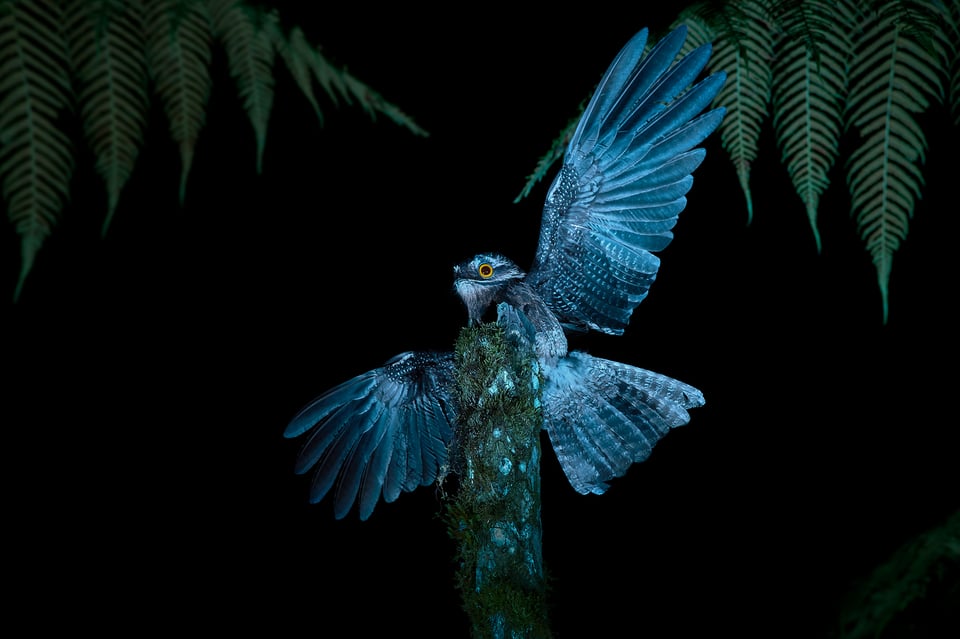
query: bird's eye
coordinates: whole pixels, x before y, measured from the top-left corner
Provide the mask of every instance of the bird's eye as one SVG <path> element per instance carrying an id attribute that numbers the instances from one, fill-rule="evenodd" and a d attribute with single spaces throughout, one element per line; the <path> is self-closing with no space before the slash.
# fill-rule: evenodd
<path id="1" fill-rule="evenodd" d="M 478 268 L 478 273 L 482 279 L 488 279 L 493 276 L 494 271 L 493 267 L 488 263 L 481 263 Z"/>

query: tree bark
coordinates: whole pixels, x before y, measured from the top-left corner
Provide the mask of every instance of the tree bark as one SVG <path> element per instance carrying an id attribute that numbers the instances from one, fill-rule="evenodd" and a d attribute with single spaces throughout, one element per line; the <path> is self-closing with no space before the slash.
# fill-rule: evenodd
<path id="1" fill-rule="evenodd" d="M 542 558 L 542 530 L 540 516 L 540 433 L 542 421 L 539 406 L 540 373 L 522 326 L 507 322 L 506 329 L 498 323 L 463 329 L 457 344 L 458 398 L 460 417 L 457 428 L 455 468 L 460 484 L 455 498 L 447 506 L 447 522 L 451 536 L 458 542 L 458 586 L 462 595 L 464 607 L 471 620 L 473 639 L 538 639 L 551 637 L 547 608 L 547 595 Z"/>

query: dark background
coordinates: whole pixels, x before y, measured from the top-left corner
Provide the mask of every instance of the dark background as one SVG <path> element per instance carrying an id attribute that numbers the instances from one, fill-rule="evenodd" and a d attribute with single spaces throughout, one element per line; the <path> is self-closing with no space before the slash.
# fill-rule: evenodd
<path id="1" fill-rule="evenodd" d="M 308 479 L 291 473 L 298 444 L 281 437 L 287 420 L 317 393 L 408 349 L 451 348 L 466 315 L 451 286 L 451 264 L 482 250 L 498 250 L 526 266 L 532 260 L 546 183 L 518 205 L 511 201 L 622 45 L 641 26 L 664 30 L 676 11 L 625 13 L 602 4 L 560 16 L 483 10 L 443 13 L 357 6 L 321 10 L 289 2 L 279 5 L 286 24 L 300 24 L 326 55 L 405 111 L 432 135 L 419 139 L 381 116 L 374 123 L 357 106 L 334 108 L 324 94 L 322 127 L 281 66 L 262 174 L 256 175 L 254 138 L 218 49 L 215 85 L 183 208 L 177 202 L 179 159 L 158 108 L 109 234 L 98 235 L 107 203 L 91 157 L 80 155 L 71 204 L 42 250 L 18 303 L 5 302 L 6 432 L 10 549 L 32 567 L 15 579 L 21 596 L 51 602 L 79 628 L 158 627 L 227 632 L 260 628 L 271 636 L 412 633 L 422 637 L 466 637 L 468 628 L 454 584 L 454 549 L 439 518 L 444 501 L 429 487 L 379 506 L 370 521 L 334 520 L 330 503 L 307 504 Z M 958 505 L 955 428 L 956 280 L 952 152 L 958 135 L 939 106 L 926 120 L 926 183 L 907 240 L 893 258 L 889 322 L 883 326 L 875 269 L 856 232 L 840 166 L 820 206 L 821 255 L 767 126 L 752 177 L 755 219 L 750 223 L 730 159 L 713 135 L 655 285 L 622 338 L 592 336 L 573 346 L 676 377 L 703 390 L 708 403 L 601 497 L 577 495 L 548 451 L 543 462 L 543 551 L 552 586 L 552 623 L 558 637 L 685 636 L 712 630 L 750 636 L 830 637 L 845 593 L 903 543 L 944 520 Z M 19 265 L 18 239 L 10 226 L 5 234 L 5 289 L 12 293 Z"/>

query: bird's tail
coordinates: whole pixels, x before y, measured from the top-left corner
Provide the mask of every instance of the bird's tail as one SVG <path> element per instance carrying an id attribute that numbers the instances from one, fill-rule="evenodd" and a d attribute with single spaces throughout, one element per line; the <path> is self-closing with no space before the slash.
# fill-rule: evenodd
<path id="1" fill-rule="evenodd" d="M 579 492 L 601 494 L 608 488 L 607 481 L 625 474 L 629 467 L 648 458 L 655 444 L 673 428 L 687 424 L 690 418 L 688 409 L 704 405 L 704 397 L 698 389 L 667 376 L 614 361 L 596 357 L 573 350 L 550 373 L 543 390 L 544 425 L 558 459 L 572 486 Z"/>

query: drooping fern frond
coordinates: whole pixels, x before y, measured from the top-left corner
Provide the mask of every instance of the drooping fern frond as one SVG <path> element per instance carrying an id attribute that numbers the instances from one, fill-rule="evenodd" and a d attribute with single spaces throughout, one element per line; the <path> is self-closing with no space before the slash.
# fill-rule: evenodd
<path id="1" fill-rule="evenodd" d="M 97 2 L 70 0 L 65 10 L 71 61 L 78 91 L 78 97 L 86 141 L 96 158 L 96 169 L 106 184 L 108 200 L 107 213 L 101 230 L 105 234 L 117 207 L 121 191 L 132 173 L 142 143 L 146 125 L 148 104 L 147 89 L 148 84 L 139 3 L 120 0 L 102 0 Z"/>
<path id="2" fill-rule="evenodd" d="M 59 125 L 62 114 L 68 111 L 72 101 L 67 61 L 67 46 L 60 28 L 64 20 L 57 0 L 14 1 L 6 0 L 0 4 L 0 179 L 8 217 L 21 238 L 21 268 L 14 295 L 18 297 L 38 251 L 56 223 L 63 206 L 68 199 L 74 164 L 72 143 Z"/>
<path id="3" fill-rule="evenodd" d="M 817 252 L 821 252 L 821 240 L 817 222 L 819 199 L 829 185 L 828 173 L 834 165 L 839 151 L 839 141 L 843 128 L 843 113 L 847 86 L 846 64 L 852 44 L 849 35 L 850 14 L 853 10 L 849 2 L 825 2 L 815 0 L 795 3 L 778 17 L 785 35 L 777 42 L 777 60 L 773 69 L 773 124 L 781 156 L 797 193 L 803 202 L 814 237 Z"/>
<path id="4" fill-rule="evenodd" d="M 336 105 L 339 96 L 345 99 L 346 102 L 350 102 L 347 86 L 343 80 L 343 74 L 327 60 L 317 48 L 307 59 L 307 61 L 316 79 Z"/>
<path id="5" fill-rule="evenodd" d="M 875 12 L 868 16 L 857 35 L 850 73 L 850 88 L 846 120 L 859 136 L 860 142 L 847 159 L 847 181 L 858 230 L 875 265 L 882 301 L 883 321 L 888 317 L 888 286 L 893 256 L 907 235 L 909 222 L 924 182 L 922 170 L 927 142 L 916 117 L 928 108 L 930 100 L 942 95 L 942 86 L 938 72 L 939 60 L 901 28 L 889 14 Z"/>
<path id="6" fill-rule="evenodd" d="M 273 68 L 275 53 L 270 33 L 278 28 L 278 17 L 276 13 L 235 0 L 209 0 L 210 12 L 214 34 L 222 43 L 227 54 L 230 73 L 234 80 L 255 133 L 256 143 L 256 169 L 258 174 L 262 172 L 262 163 L 267 134 L 267 127 L 274 97 L 274 83 Z"/>
<path id="7" fill-rule="evenodd" d="M 425 137 L 430 135 L 404 112 L 377 92 L 345 70 L 336 67 L 327 61 L 318 47 L 310 45 L 300 28 L 294 27 L 286 37 L 282 32 L 278 23 L 272 23 L 270 33 L 276 46 L 298 86 L 311 104 L 322 124 L 323 116 L 313 90 L 315 80 L 322 87 L 336 107 L 342 99 L 348 106 L 357 102 L 374 121 L 378 113 L 384 114 L 395 123 L 408 129 L 416 135 Z"/>
<path id="8" fill-rule="evenodd" d="M 395 122 L 410 129 L 416 135 L 426 136 L 427 132 L 421 128 L 401 110 L 395 105 L 387 101 L 378 93 L 346 71 L 342 71 L 342 79 L 346 89 L 346 95 L 355 97 L 361 106 L 373 120 L 378 113 L 382 113 Z M 317 67 L 321 67 L 325 61 L 322 56 L 317 55 Z"/>
<path id="9" fill-rule="evenodd" d="M 13 299 L 17 299 L 39 251 L 67 202 L 74 163 L 74 145 L 59 121 L 80 105 L 85 140 L 95 156 L 97 170 L 106 183 L 108 208 L 103 228 L 105 233 L 117 208 L 122 189 L 132 173 L 147 126 L 150 98 L 154 93 L 162 102 L 174 142 L 179 146 L 181 158 L 180 199 L 182 204 L 198 135 L 203 127 L 212 82 L 211 71 L 214 42 L 224 45 L 230 72 L 256 135 L 256 171 L 261 172 L 269 116 L 274 97 L 274 53 L 280 51 L 303 92 L 318 112 L 319 105 L 304 74 L 305 68 L 322 85 L 333 102 L 357 103 L 371 115 L 383 114 L 418 135 L 428 135 L 409 116 L 361 81 L 329 63 L 294 30 L 289 41 L 280 33 L 277 13 L 237 0 L 0 0 L 0 176 L 8 215 L 21 239 L 21 271 Z"/>
<path id="10" fill-rule="evenodd" d="M 703 44 L 711 43 L 715 40 L 717 31 L 711 25 L 708 19 L 703 15 L 704 11 L 700 9 L 700 5 L 695 5 L 681 13 L 671 26 L 677 26 L 681 23 L 687 26 L 687 37 L 678 55 L 686 55 Z M 711 106 L 719 106 L 718 102 L 714 100 Z"/>
<path id="11" fill-rule="evenodd" d="M 713 101 L 713 105 L 722 105 L 728 110 L 719 128 L 721 145 L 730 155 L 746 202 L 748 225 L 753 219 L 753 207 L 750 185 L 751 166 L 758 153 L 760 131 L 768 113 L 771 96 L 774 33 L 766 4 L 761 0 L 744 0 L 736 3 L 724 3 L 719 7 L 706 3 L 698 4 L 681 13 L 676 22 L 690 22 L 697 19 L 706 24 L 715 36 L 713 43 L 713 53 L 707 67 L 710 73 L 724 71 L 727 75 L 727 80 Z"/>
<path id="12" fill-rule="evenodd" d="M 302 30 L 298 27 L 294 27 L 287 38 L 284 38 L 278 22 L 272 34 L 275 45 L 297 85 L 312 107 L 321 124 L 323 123 L 323 114 L 313 89 L 314 75 L 311 59 L 315 53 L 314 49 L 308 42 Z M 335 104 L 338 94 L 329 92 Z"/>
<path id="13" fill-rule="evenodd" d="M 178 201 L 184 202 L 188 176 L 192 165 L 195 146 L 206 120 L 206 109 L 212 88 L 210 69 L 212 61 L 212 35 L 205 3 L 200 0 L 155 0 L 145 6 L 144 20 L 147 37 L 147 60 L 154 91 L 161 101 L 168 121 L 170 134 L 179 148 L 181 160 L 181 172 Z"/>

